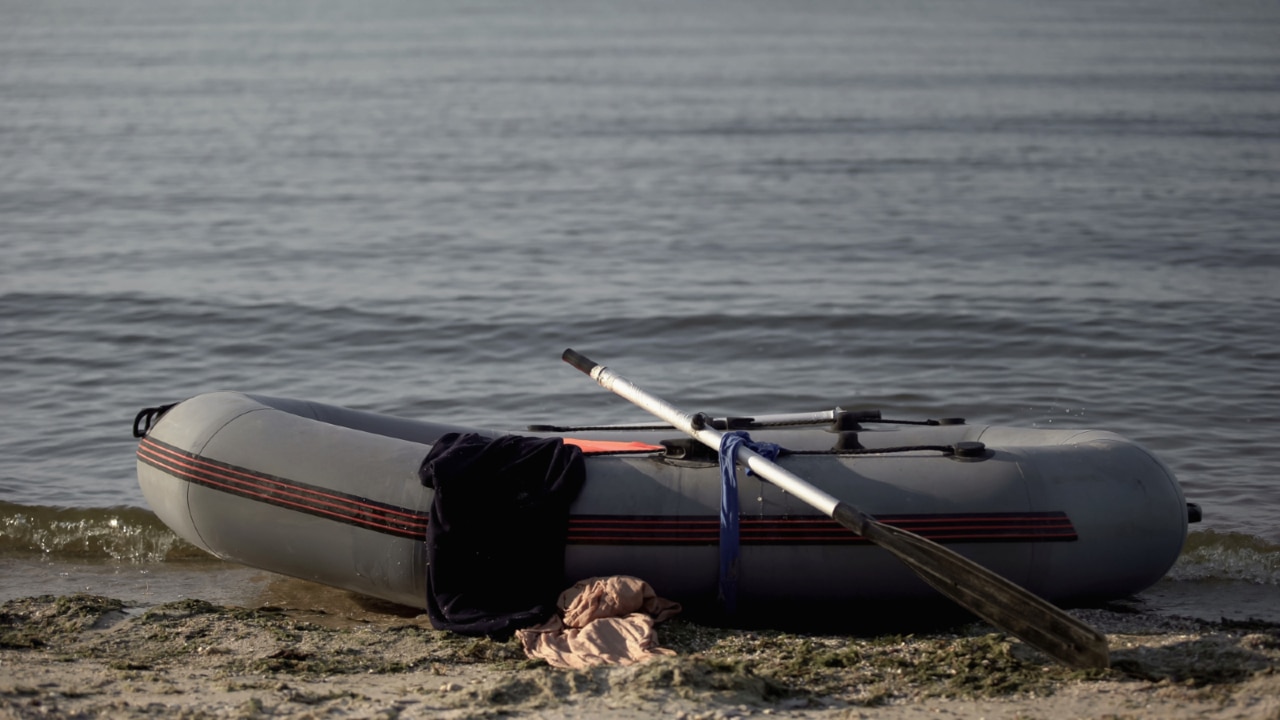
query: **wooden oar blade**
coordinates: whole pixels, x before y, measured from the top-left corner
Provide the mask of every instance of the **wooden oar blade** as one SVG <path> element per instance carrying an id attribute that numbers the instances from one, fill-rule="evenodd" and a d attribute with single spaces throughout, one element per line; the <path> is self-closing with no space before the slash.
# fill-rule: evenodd
<path id="1" fill-rule="evenodd" d="M 1108 646 L 1104 635 L 1067 614 L 1059 608 L 994 572 L 926 538 L 872 520 L 864 523 L 861 534 L 869 540 L 892 553 L 913 570 L 932 587 L 991 624 L 1010 633 L 1057 660 L 1077 668 L 1107 668 L 1109 664 Z"/>

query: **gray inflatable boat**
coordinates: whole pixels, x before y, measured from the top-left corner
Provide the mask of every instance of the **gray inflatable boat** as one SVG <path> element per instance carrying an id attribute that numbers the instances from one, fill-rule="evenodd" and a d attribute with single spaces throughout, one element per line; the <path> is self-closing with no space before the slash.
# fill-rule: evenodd
<path id="1" fill-rule="evenodd" d="M 825 492 L 848 501 L 879 519 L 943 544 L 1053 602 L 1075 604 L 1130 596 L 1155 583 L 1173 566 L 1186 538 L 1190 507 L 1171 471 L 1144 448 L 1107 431 L 1051 430 L 976 425 L 957 420 L 893 423 L 872 412 L 838 413 L 824 426 L 787 427 L 786 420 L 721 422 L 750 428 L 751 438 L 786 448 L 778 464 Z M 138 474 L 142 492 L 158 516 L 181 537 L 222 559 L 414 607 L 425 607 L 426 561 L 424 538 L 434 492 L 419 481 L 418 469 L 432 445 L 447 433 L 472 432 L 494 437 L 510 433 L 398 418 L 310 402 L 217 391 L 138 417 Z M 675 430 L 634 427 L 590 430 L 540 427 L 514 434 L 538 437 L 565 436 L 586 449 L 587 480 L 570 509 L 564 587 L 587 577 L 622 574 L 644 578 L 662 596 L 696 607 L 714 607 L 718 581 L 721 478 L 716 456 L 703 453 Z M 939 596 L 897 560 L 780 489 L 753 477 L 738 482 L 740 521 L 738 605 L 747 607 L 922 601 Z"/>

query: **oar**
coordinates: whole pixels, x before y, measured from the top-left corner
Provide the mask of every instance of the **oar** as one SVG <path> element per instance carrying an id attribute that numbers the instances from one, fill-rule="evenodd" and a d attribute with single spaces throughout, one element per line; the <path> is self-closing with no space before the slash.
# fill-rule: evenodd
<path id="1" fill-rule="evenodd" d="M 829 424 L 835 422 L 845 411 L 841 408 L 837 407 L 831 410 L 813 412 L 772 414 L 743 417 L 719 417 L 710 419 L 711 425 L 723 429 L 758 429 L 770 427 L 794 427 Z M 615 423 L 600 425 L 559 425 L 537 424 L 526 426 L 529 432 L 611 431 L 639 431 L 671 429 L 673 425 L 648 423 Z"/>
<path id="2" fill-rule="evenodd" d="M 871 542 L 892 553 L 930 585 L 972 613 L 1065 664 L 1082 668 L 1106 668 L 1110 664 L 1106 637 L 1050 603 L 996 573 L 940 545 L 908 531 L 882 523 L 853 506 L 830 495 L 743 446 L 737 452 L 749 469 Z M 639 406 L 718 452 L 724 434 L 706 425 L 703 415 L 690 415 L 637 387 L 634 383 L 569 348 L 562 359 L 593 378 L 598 384 Z"/>

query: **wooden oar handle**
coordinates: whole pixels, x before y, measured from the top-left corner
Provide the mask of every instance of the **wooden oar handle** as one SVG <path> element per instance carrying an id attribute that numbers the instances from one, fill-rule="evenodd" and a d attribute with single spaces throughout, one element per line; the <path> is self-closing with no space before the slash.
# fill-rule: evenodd
<path id="1" fill-rule="evenodd" d="M 585 374 L 590 375 L 592 371 L 598 364 L 583 355 L 570 348 L 565 350 L 562 356 L 563 360 Z"/>

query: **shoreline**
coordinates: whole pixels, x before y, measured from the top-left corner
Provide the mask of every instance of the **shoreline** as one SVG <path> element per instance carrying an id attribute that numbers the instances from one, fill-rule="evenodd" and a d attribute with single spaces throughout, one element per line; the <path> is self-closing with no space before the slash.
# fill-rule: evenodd
<path id="1" fill-rule="evenodd" d="M 1280 718 L 1280 624 L 1259 620 L 1206 620 L 1166 616 L 1122 603 L 1071 612 L 1108 635 L 1113 667 L 1105 671 L 1076 671 L 1052 663 L 1018 641 L 977 622 L 926 634 L 861 636 L 711 628 L 678 618 L 658 626 L 658 641 L 678 654 L 633 666 L 564 671 L 525 657 L 518 642 L 470 638 L 434 630 L 425 616 L 385 607 L 381 613 L 349 597 L 347 610 L 329 598 L 308 606 L 304 594 L 255 609 L 191 598 L 138 606 L 106 595 L 71 594 L 12 599 L 0 605 L 0 718 L 99 716 L 474 718 L 504 716 L 564 720 L 605 717 L 630 720 L 664 715 L 692 720 L 770 716 L 803 719 L 965 717 L 1007 718 L 1150 717 Z"/>

